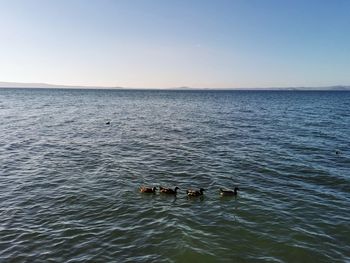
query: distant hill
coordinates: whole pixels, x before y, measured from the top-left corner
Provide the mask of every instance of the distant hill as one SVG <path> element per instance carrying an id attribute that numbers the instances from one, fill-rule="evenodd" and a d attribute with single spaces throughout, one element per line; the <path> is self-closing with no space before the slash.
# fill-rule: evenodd
<path id="1" fill-rule="evenodd" d="M 42 83 L 29 83 L 7 82 L 0 82 L 0 88 L 56 88 L 79 89 L 123 89 L 123 87 L 92 86 L 84 86 L 62 85 Z M 265 88 L 267 87 L 262 88 L 256 87 L 258 88 L 221 88 L 217 90 L 275 90 L 304 91 L 312 90 L 323 91 L 350 91 L 350 86 L 340 85 L 335 86 L 317 87 L 277 87 Z M 171 90 L 200 90 L 200 88 L 195 88 L 184 86 L 178 87 L 166 88 L 164 89 Z M 215 88 L 205 88 L 205 90 L 216 90 Z"/>
<path id="2" fill-rule="evenodd" d="M 97 86 L 81 86 L 65 85 L 61 85 L 42 83 L 28 83 L 8 82 L 0 82 L 0 88 L 61 88 L 74 89 L 72 88 L 79 89 L 122 89 L 122 87 L 115 87 Z"/>
<path id="3" fill-rule="evenodd" d="M 301 91 L 305 90 L 306 91 L 308 90 L 313 91 L 311 90 L 320 91 L 350 91 L 350 86 L 346 86 L 338 85 L 336 86 L 316 87 L 290 87 L 284 88 L 286 87 L 278 88 L 270 88 L 273 90 L 290 90 Z"/>

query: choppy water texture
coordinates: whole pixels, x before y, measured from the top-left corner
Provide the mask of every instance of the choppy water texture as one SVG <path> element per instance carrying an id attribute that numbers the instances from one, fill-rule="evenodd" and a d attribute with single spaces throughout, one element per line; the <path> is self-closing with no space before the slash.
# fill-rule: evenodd
<path id="1" fill-rule="evenodd" d="M 0 89 L 0 262 L 9 262 L 346 262 L 350 262 L 350 160 L 349 156 L 350 118 L 350 92 L 186 91 L 144 91 Z M 178 198 L 138 194 L 138 186 L 143 185 L 180 186 Z M 237 185 L 242 189 L 238 198 L 220 198 L 218 188 L 223 187 L 232 188 Z M 207 188 L 204 199 L 188 200 L 185 195 L 186 188 Z"/>

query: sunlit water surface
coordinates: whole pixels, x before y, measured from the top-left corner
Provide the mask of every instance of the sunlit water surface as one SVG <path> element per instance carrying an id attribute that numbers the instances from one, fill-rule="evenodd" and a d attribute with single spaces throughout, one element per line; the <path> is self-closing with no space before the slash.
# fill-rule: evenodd
<path id="1" fill-rule="evenodd" d="M 350 262 L 350 92 L 194 91 L 149 91 L 0 89 L 0 262 L 9 262 L 346 262 Z M 177 198 L 158 195 L 143 195 L 138 192 L 139 185 L 181 187 Z M 238 198 L 219 198 L 219 187 L 232 188 L 238 185 L 241 190 Z M 186 188 L 206 188 L 205 198 L 188 200 L 185 194 Z"/>

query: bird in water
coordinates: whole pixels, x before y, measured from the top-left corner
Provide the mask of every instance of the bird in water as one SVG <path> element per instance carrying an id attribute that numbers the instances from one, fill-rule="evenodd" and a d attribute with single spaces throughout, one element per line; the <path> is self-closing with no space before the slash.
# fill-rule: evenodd
<path id="1" fill-rule="evenodd" d="M 181 188 L 177 187 L 174 188 L 174 189 L 162 187 L 160 185 L 159 189 L 160 193 L 167 194 L 175 195 L 177 194 L 177 190 Z"/>
<path id="2" fill-rule="evenodd" d="M 152 188 L 150 187 L 141 186 L 140 188 L 140 192 L 143 193 L 156 193 L 157 188 L 155 187 Z"/>
<path id="3" fill-rule="evenodd" d="M 241 190 L 237 187 L 235 187 L 234 190 L 229 190 L 220 188 L 220 195 L 223 196 L 237 196 L 238 192 L 238 190 Z"/>
<path id="4" fill-rule="evenodd" d="M 190 197 L 194 197 L 203 196 L 203 192 L 206 190 L 202 188 L 200 188 L 198 192 L 198 190 L 193 190 L 191 189 L 187 190 L 187 196 Z"/>
<path id="5" fill-rule="evenodd" d="M 107 120 L 106 125 L 110 125 L 110 121 L 108 121 Z"/>

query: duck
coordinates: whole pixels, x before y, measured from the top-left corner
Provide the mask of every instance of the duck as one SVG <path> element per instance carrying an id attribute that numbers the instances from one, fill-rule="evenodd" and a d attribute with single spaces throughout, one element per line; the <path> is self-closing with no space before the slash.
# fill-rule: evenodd
<path id="1" fill-rule="evenodd" d="M 109 125 L 110 125 L 110 121 L 108 121 L 104 124 Z"/>
<path id="2" fill-rule="evenodd" d="M 200 188 L 198 192 L 198 190 L 193 190 L 191 189 L 187 190 L 187 196 L 192 197 L 203 196 L 203 192 L 206 190 L 202 188 Z"/>
<path id="3" fill-rule="evenodd" d="M 229 190 L 220 188 L 220 195 L 223 196 L 237 196 L 238 192 L 238 190 L 241 190 L 237 187 L 235 187 L 234 190 Z"/>
<path id="4" fill-rule="evenodd" d="M 140 192 L 143 193 L 156 193 L 157 188 L 155 187 L 152 188 L 150 187 L 141 186 L 140 188 Z"/>
<path id="5" fill-rule="evenodd" d="M 160 185 L 159 189 L 160 193 L 169 194 L 175 195 L 177 194 L 177 190 L 180 189 L 180 188 L 176 186 L 174 189 L 162 187 Z"/>

